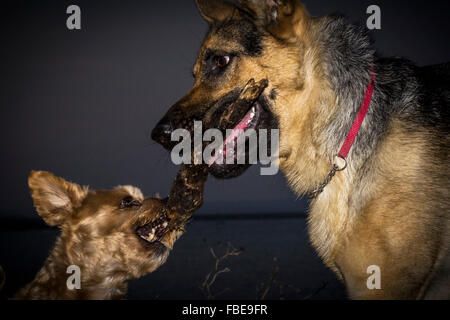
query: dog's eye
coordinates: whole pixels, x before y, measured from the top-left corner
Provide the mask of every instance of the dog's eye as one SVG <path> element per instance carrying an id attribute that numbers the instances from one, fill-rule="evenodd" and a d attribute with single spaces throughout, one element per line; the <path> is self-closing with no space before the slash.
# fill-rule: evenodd
<path id="1" fill-rule="evenodd" d="M 207 76 L 212 76 L 212 77 L 221 75 L 229 66 L 233 60 L 234 56 L 233 54 L 217 53 L 208 53 L 206 56 L 206 67 L 205 72 Z"/>
<path id="2" fill-rule="evenodd" d="M 231 61 L 231 57 L 227 55 L 223 56 L 216 56 L 214 60 L 215 60 L 215 64 L 217 68 L 223 68 L 227 66 L 230 62 Z"/>
<path id="3" fill-rule="evenodd" d="M 140 207 L 141 205 L 141 203 L 137 200 L 130 196 L 127 196 L 120 201 L 119 205 L 119 209 L 122 209 L 136 207 Z"/>

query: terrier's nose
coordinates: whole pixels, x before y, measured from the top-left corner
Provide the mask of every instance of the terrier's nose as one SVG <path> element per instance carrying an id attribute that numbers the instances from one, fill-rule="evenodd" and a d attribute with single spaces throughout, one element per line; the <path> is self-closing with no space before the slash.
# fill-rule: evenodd
<path id="1" fill-rule="evenodd" d="M 167 117 L 165 117 L 160 121 L 158 123 L 152 131 L 151 136 L 152 139 L 160 144 L 165 148 L 168 150 L 172 149 L 173 145 L 173 142 L 171 141 L 171 137 L 173 130 L 173 128 L 170 121 Z"/>

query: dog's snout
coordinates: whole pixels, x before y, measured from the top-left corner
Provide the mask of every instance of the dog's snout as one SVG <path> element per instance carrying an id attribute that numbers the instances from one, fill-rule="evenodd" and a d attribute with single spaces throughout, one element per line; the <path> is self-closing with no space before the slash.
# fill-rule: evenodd
<path id="1" fill-rule="evenodd" d="M 153 130 L 152 133 L 152 138 L 156 138 L 157 139 L 162 136 L 165 137 L 170 136 L 173 130 L 171 125 L 170 122 L 162 121 L 160 121 Z"/>
<path id="2" fill-rule="evenodd" d="M 151 136 L 152 139 L 160 144 L 165 148 L 169 150 L 171 149 L 173 144 L 171 140 L 171 136 L 173 131 L 173 129 L 172 125 L 170 121 L 167 117 L 164 117 L 155 127 L 152 131 Z"/>

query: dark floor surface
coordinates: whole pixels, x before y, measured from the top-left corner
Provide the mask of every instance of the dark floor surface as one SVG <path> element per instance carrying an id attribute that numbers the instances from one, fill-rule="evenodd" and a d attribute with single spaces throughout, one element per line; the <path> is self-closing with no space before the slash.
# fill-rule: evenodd
<path id="1" fill-rule="evenodd" d="M 343 286 L 336 278 L 322 263 L 309 244 L 304 217 L 264 218 L 252 217 L 248 219 L 244 217 L 235 217 L 207 219 L 199 217 L 188 226 L 188 231 L 177 243 L 166 264 L 155 272 L 130 284 L 128 299 L 205 299 L 206 295 L 199 289 L 206 275 L 213 270 L 215 262 L 208 248 L 213 247 L 218 255 L 225 251 L 227 242 L 231 242 L 238 249 L 243 248 L 242 254 L 228 258 L 221 263 L 221 268 L 229 268 L 232 272 L 221 274 L 211 288 L 212 295 L 217 299 L 257 299 L 261 297 L 273 275 L 277 274 L 268 292 L 266 299 L 345 299 L 345 292 Z M 55 229 L 43 228 L 39 225 L 16 222 L 4 223 L 0 227 L 0 264 L 6 272 L 6 284 L 1 294 L 9 297 L 19 288 L 31 280 L 42 265 L 58 233 Z"/>

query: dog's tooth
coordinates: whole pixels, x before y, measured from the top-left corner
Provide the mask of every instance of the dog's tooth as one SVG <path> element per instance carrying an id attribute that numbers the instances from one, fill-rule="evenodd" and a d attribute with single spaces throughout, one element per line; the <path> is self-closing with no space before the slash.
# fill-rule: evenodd
<path id="1" fill-rule="evenodd" d="M 155 237 L 154 234 L 150 233 L 149 234 L 147 240 L 148 241 L 152 241 L 154 238 Z"/>
<path id="2" fill-rule="evenodd" d="M 165 228 L 168 226 L 168 222 L 164 222 L 163 225 L 164 229 Z"/>

